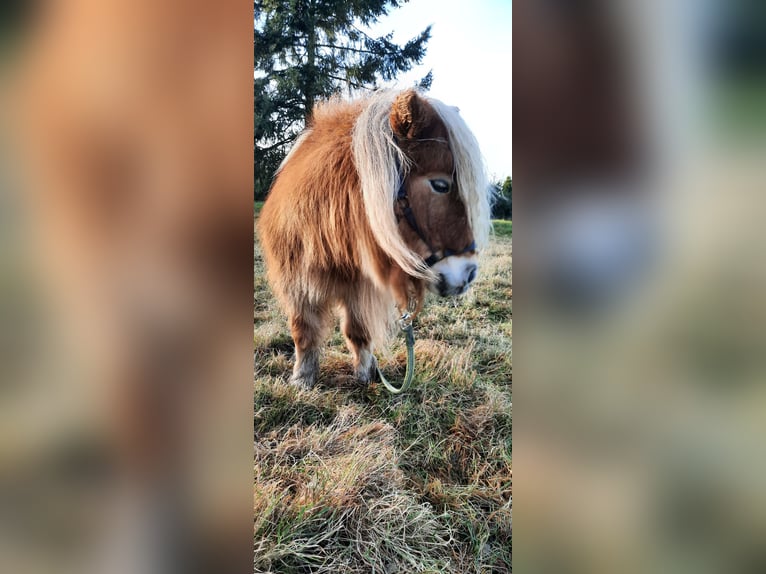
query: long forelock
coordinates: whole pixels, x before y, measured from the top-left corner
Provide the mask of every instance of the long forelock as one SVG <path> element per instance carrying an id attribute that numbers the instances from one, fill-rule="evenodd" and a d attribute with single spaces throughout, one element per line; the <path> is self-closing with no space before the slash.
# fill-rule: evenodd
<path id="1" fill-rule="evenodd" d="M 381 91 L 369 97 L 367 105 L 357 118 L 352 135 L 352 147 L 355 164 L 360 180 L 366 214 L 372 231 L 379 246 L 404 272 L 412 276 L 427 279 L 434 279 L 433 273 L 416 253 L 406 245 L 399 231 L 393 207 L 400 182 L 405 178 L 410 166 L 408 158 L 396 144 L 389 119 L 394 100 L 399 92 L 393 91 Z"/>
<path id="2" fill-rule="evenodd" d="M 434 98 L 427 98 L 427 100 L 437 112 L 447 129 L 456 172 L 459 194 L 465 206 L 467 216 L 477 247 L 481 248 L 487 245 L 491 230 L 491 214 L 492 192 L 486 172 L 484 160 L 477 141 L 456 108 L 449 106 Z"/>

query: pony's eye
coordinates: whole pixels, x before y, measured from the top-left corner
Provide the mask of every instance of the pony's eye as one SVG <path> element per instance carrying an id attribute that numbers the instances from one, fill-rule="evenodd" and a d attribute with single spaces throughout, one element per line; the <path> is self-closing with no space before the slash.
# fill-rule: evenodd
<path id="1" fill-rule="evenodd" d="M 450 183 L 443 179 L 434 179 L 430 180 L 430 184 L 433 190 L 438 193 L 448 193 L 450 189 Z"/>

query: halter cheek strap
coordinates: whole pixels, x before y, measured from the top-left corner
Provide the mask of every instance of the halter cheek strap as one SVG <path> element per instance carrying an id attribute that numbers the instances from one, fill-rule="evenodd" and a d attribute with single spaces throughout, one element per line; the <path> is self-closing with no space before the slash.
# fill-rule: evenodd
<path id="1" fill-rule="evenodd" d="M 476 250 L 476 244 L 474 240 L 462 250 L 457 251 L 446 248 L 440 251 L 434 249 L 421 231 L 418 225 L 408 200 L 404 181 L 402 178 L 397 194 L 397 199 L 405 219 L 418 236 L 426 245 L 431 253 L 429 257 L 424 260 L 425 264 L 429 267 L 431 267 L 440 261 L 450 256 L 459 255 Z"/>

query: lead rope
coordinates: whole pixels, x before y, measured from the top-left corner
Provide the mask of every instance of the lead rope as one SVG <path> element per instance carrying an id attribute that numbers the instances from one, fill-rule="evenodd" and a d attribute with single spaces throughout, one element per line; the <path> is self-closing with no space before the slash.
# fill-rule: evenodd
<path id="1" fill-rule="evenodd" d="M 417 304 L 414 299 L 410 299 L 408 303 L 407 309 L 397 321 L 401 331 L 404 332 L 407 350 L 407 363 L 404 381 L 401 386 L 397 388 L 387 380 L 378 366 L 376 360 L 376 369 L 381 382 L 390 393 L 395 395 L 402 394 L 410 388 L 414 374 L 414 335 L 412 314 L 415 310 Z"/>

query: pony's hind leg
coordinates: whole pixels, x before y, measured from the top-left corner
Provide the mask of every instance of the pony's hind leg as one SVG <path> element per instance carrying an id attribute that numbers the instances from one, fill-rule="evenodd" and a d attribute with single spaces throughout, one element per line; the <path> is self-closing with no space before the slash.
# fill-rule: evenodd
<path id="1" fill-rule="evenodd" d="M 295 362 L 292 374 L 290 378 L 290 383 L 303 388 L 311 388 L 315 384 L 319 368 L 319 348 L 326 338 L 332 321 L 332 313 L 326 304 L 315 305 L 309 304 L 303 304 L 290 311 L 289 317 L 291 332 L 295 345 Z"/>

